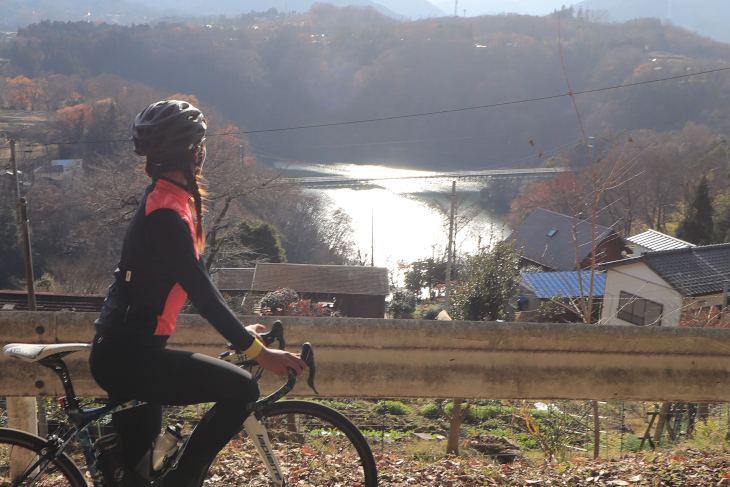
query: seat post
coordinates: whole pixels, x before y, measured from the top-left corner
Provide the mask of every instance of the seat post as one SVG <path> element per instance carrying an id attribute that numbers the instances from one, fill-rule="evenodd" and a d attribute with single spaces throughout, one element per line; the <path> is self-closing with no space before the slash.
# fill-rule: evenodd
<path id="1" fill-rule="evenodd" d="M 50 356 L 39 361 L 40 364 L 52 369 L 58 376 L 60 378 L 64 388 L 67 404 L 66 409 L 74 411 L 80 410 L 80 405 L 75 393 L 68 369 L 64 361 L 59 357 Z"/>

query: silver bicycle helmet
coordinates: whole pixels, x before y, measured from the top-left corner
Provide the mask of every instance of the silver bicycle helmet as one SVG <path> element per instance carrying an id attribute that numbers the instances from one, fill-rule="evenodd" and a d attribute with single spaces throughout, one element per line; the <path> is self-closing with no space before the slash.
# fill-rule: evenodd
<path id="1" fill-rule="evenodd" d="M 176 100 L 166 100 L 152 104 L 136 116 L 132 129 L 135 154 L 144 156 L 176 153 L 191 149 L 200 143 L 204 139 L 207 127 L 204 117 L 201 111 L 187 102 Z"/>

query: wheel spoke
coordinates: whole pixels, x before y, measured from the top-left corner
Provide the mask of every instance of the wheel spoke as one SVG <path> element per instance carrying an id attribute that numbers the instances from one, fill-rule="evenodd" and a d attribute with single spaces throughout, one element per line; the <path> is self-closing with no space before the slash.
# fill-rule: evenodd
<path id="1" fill-rule="evenodd" d="M 0 487 L 17 486 L 60 487 L 85 487 L 86 484 L 80 474 L 65 456 L 48 463 L 41 454 L 44 444 L 42 439 L 22 433 L 0 429 Z M 17 482 L 20 477 L 25 477 L 22 482 Z M 29 473 L 28 469 L 33 469 Z"/>
<path id="2" fill-rule="evenodd" d="M 340 414 L 321 405 L 306 406 L 312 404 L 302 401 L 284 401 L 265 411 L 260 419 L 268 432 L 272 447 L 286 478 L 286 485 L 307 485 L 327 487 L 374 487 L 376 474 L 369 447 L 355 427 Z M 269 486 L 268 473 L 252 442 L 243 433 L 232 440 L 219 456 L 209 470 L 205 485 L 210 487 L 235 486 Z"/>

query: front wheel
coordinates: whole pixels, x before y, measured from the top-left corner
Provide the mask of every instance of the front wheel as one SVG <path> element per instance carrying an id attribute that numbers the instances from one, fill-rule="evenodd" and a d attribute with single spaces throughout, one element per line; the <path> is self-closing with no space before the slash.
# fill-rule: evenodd
<path id="1" fill-rule="evenodd" d="M 377 468 L 371 451 L 364 437 L 354 424 L 339 412 L 320 404 L 306 401 L 291 400 L 277 402 L 261 410 L 257 416 L 267 430 L 274 452 L 284 473 L 287 486 L 302 485 L 322 486 L 377 487 Z M 204 484 L 208 487 L 239 486 L 244 487 L 269 486 L 268 473 L 253 444 L 244 431 L 233 438 L 210 466 Z"/>
<path id="2" fill-rule="evenodd" d="M 47 443 L 44 439 L 21 431 L 5 428 L 0 428 L 0 487 L 36 486 L 41 487 L 87 487 L 84 477 L 67 455 L 63 454 L 52 460 L 48 458 Z"/>

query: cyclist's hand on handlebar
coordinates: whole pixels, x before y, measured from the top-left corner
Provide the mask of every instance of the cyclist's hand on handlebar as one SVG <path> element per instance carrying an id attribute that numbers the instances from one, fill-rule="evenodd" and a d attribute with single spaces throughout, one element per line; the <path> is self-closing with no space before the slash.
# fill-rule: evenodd
<path id="1" fill-rule="evenodd" d="M 255 324 L 249 325 L 245 327 L 246 331 L 250 334 L 260 339 L 260 338 L 259 334 L 265 331 L 266 329 L 265 325 L 257 323 Z"/>
<path id="2" fill-rule="evenodd" d="M 265 369 L 279 376 L 288 376 L 288 368 L 293 369 L 298 377 L 302 371 L 307 368 L 306 363 L 296 354 L 280 350 L 264 348 L 255 358 L 259 365 Z"/>

